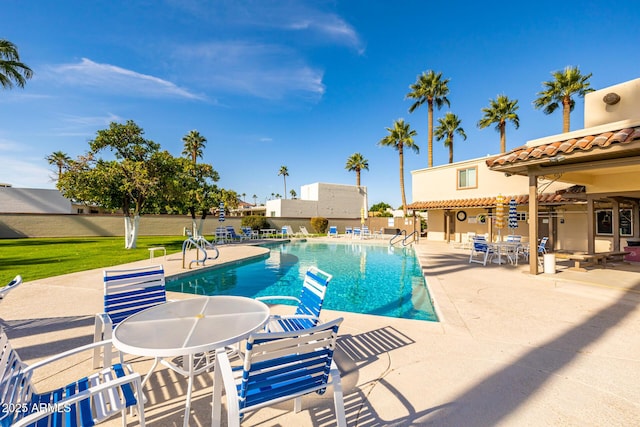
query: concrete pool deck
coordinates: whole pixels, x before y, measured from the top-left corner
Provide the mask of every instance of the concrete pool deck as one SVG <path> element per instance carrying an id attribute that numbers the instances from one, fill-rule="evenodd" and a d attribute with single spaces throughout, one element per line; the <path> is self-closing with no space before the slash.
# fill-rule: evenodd
<path id="1" fill-rule="evenodd" d="M 640 267 L 620 264 L 608 269 L 593 269 L 585 273 L 569 271 L 558 262 L 558 274 L 530 276 L 526 266 L 468 264 L 468 250 L 454 249 L 444 243 L 422 242 L 415 246 L 442 322 L 424 322 L 323 310 L 323 320 L 344 316 L 336 360 L 342 373 L 346 413 L 349 426 L 526 426 L 533 425 L 592 426 L 640 426 Z M 24 283 L 0 303 L 0 319 L 18 352 L 28 363 L 92 341 L 94 314 L 102 309 L 102 269 Z M 292 401 L 258 411 L 245 417 L 243 426 L 334 426 L 332 395 L 329 390 L 324 396 L 310 396 L 303 399 L 303 412 L 294 414 Z M 164 368 L 154 374 L 146 391 L 148 399 L 145 412 L 148 424 L 162 426 L 182 425 L 185 379 Z M 197 377 L 190 425 L 210 425 L 211 374 Z M 224 245 L 214 265 L 264 253 L 264 248 L 245 245 Z M 180 253 L 134 264 L 163 263 L 168 275 L 183 271 Z M 90 371 L 89 356 L 60 376 L 74 378 Z M 134 368 L 144 374 L 149 360 L 133 358 Z M 188 298 L 193 296 L 170 292 L 170 299 Z M 43 376 L 38 384 L 45 388 L 51 380 Z M 103 425 L 120 425 L 120 419 L 114 419 Z"/>

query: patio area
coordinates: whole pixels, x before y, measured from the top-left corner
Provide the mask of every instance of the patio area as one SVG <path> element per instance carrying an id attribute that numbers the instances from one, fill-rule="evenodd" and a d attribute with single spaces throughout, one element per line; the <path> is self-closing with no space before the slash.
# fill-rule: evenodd
<path id="1" fill-rule="evenodd" d="M 321 317 L 326 320 L 343 316 L 336 360 L 341 372 L 348 426 L 497 426 L 552 425 L 575 426 L 599 425 L 618 426 L 640 425 L 640 340 L 640 267 L 621 263 L 606 269 L 591 269 L 586 272 L 570 271 L 559 261 L 557 274 L 528 275 L 528 266 L 468 264 L 469 251 L 451 248 L 448 244 L 425 241 L 416 246 L 423 270 L 442 322 L 435 323 L 338 312 L 324 309 Z M 0 303 L 0 321 L 23 359 L 29 363 L 92 341 L 94 315 L 102 310 L 102 269 L 24 283 Z M 149 425 L 167 426 L 182 425 L 186 379 L 167 368 L 159 368 L 146 387 L 146 418 Z M 244 426 L 334 426 L 332 397 L 329 391 L 323 396 L 314 395 L 303 398 L 303 411 L 295 415 L 291 401 L 250 414 L 244 418 Z M 206 426 L 211 424 L 212 373 L 196 376 L 190 425 Z M 238 244 L 220 246 L 220 258 L 207 264 L 212 265 L 265 254 L 266 248 Z M 163 263 L 167 275 L 183 272 L 181 254 L 171 254 L 135 264 Z M 92 369 L 89 356 L 64 372 L 73 378 Z M 132 358 L 135 369 L 144 375 L 150 363 L 150 359 Z M 169 299 L 189 298 L 193 296 L 170 292 Z M 46 388 L 52 380 L 39 377 L 37 385 Z M 117 417 L 104 425 L 120 425 Z M 273 307 L 275 312 L 284 312 L 284 307 Z"/>

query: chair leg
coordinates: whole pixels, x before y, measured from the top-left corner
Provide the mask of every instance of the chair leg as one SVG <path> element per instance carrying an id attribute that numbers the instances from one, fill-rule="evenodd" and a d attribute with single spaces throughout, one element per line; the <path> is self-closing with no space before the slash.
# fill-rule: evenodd
<path id="1" fill-rule="evenodd" d="M 345 412 L 343 397 L 343 393 L 339 371 L 334 361 L 332 361 L 331 376 L 332 385 L 334 390 L 334 405 L 336 414 L 337 427 L 347 427 Z"/>

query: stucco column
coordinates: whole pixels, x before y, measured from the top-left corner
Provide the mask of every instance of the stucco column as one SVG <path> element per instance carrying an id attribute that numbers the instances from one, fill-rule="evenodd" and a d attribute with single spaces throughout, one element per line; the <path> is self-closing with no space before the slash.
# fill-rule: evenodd
<path id="1" fill-rule="evenodd" d="M 537 241 L 538 237 L 538 209 L 537 186 L 537 176 L 529 174 L 529 255 L 529 260 L 530 274 L 534 275 L 538 274 L 538 260 L 537 249 L 538 245 Z"/>

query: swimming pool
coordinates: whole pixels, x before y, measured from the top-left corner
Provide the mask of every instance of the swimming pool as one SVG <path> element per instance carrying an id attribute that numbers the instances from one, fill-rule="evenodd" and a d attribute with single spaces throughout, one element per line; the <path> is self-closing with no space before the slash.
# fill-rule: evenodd
<path id="1" fill-rule="evenodd" d="M 321 243 L 298 241 L 269 245 L 270 253 L 265 258 L 219 268 L 200 271 L 194 274 L 167 280 L 167 290 L 204 295 L 240 295 L 254 298 L 259 296 L 280 295 L 299 296 L 304 274 L 310 266 L 314 266 L 333 275 L 326 294 L 324 308 L 333 310 L 419 320 L 438 321 L 416 256 L 412 248 L 390 248 L 386 246 L 357 243 Z"/>

